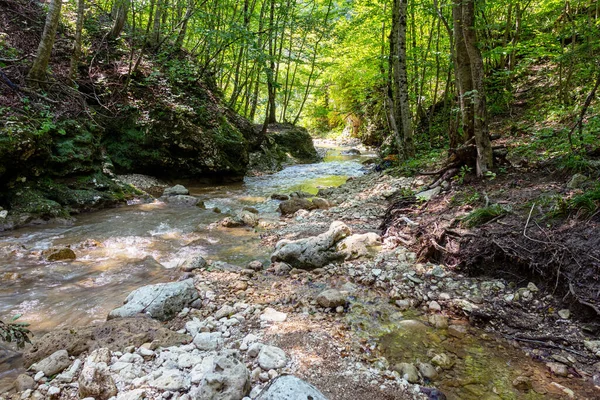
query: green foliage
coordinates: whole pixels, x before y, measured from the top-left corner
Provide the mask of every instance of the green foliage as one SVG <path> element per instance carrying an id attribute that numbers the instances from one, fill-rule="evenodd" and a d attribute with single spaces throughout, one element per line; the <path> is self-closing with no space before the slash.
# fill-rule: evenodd
<path id="1" fill-rule="evenodd" d="M 451 199 L 451 205 L 456 206 L 456 205 L 461 206 L 470 205 L 468 206 L 473 206 L 481 202 L 482 196 L 478 191 L 472 188 L 469 188 L 465 190 L 454 195 Z"/>
<path id="2" fill-rule="evenodd" d="M 462 223 L 467 227 L 472 228 L 486 223 L 494 219 L 508 214 L 510 210 L 498 204 L 495 204 L 490 206 L 485 207 L 474 210 L 462 219 Z"/>
<path id="3" fill-rule="evenodd" d="M 464 182 L 465 177 L 472 172 L 472 168 L 466 165 L 463 165 L 460 169 L 457 175 L 455 175 L 452 179 L 457 183 L 461 186 Z"/>
<path id="4" fill-rule="evenodd" d="M 18 348 L 23 348 L 26 343 L 31 343 L 29 336 L 32 332 L 27 328 L 30 324 L 21 322 L 16 322 L 22 315 L 16 315 L 7 323 L 0 320 L 0 340 L 10 343 L 15 343 Z"/>

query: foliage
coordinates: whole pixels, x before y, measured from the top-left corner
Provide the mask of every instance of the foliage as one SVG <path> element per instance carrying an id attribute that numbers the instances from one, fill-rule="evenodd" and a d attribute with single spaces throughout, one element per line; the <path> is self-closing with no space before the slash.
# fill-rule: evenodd
<path id="1" fill-rule="evenodd" d="M 30 324 L 22 322 L 16 322 L 22 315 L 16 315 L 7 323 L 0 320 L 0 340 L 10 343 L 15 343 L 19 348 L 23 348 L 26 343 L 31 343 L 29 336 L 32 332 L 27 328 Z"/>

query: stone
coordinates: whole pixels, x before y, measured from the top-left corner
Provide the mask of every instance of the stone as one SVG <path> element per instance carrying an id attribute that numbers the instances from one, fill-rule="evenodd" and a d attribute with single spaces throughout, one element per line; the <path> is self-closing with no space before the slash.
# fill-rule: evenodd
<path id="1" fill-rule="evenodd" d="M 186 259 L 182 266 L 180 267 L 181 271 L 186 272 L 190 272 L 197 269 L 201 269 L 206 267 L 207 265 L 207 261 L 201 256 L 199 255 Z"/>
<path id="2" fill-rule="evenodd" d="M 182 185 L 179 185 L 179 184 L 172 187 L 166 188 L 163 193 L 163 197 L 164 196 L 189 195 L 189 190 Z"/>
<path id="3" fill-rule="evenodd" d="M 275 193 L 271 195 L 270 198 L 274 200 L 285 201 L 289 200 L 289 196 L 284 194 L 279 194 Z"/>
<path id="4" fill-rule="evenodd" d="M 530 292 L 534 293 L 539 291 L 538 287 L 532 282 L 529 282 L 527 286 L 527 288 Z"/>
<path id="5" fill-rule="evenodd" d="M 155 319 L 162 321 L 166 321 L 174 317 L 185 307 L 198 298 L 198 292 L 194 286 L 193 279 L 187 279 L 182 281 L 144 286 L 131 292 L 126 299 L 124 305 L 111 311 L 108 317 L 109 319 L 116 318 L 131 317 L 140 313 L 144 313 Z"/>
<path id="6" fill-rule="evenodd" d="M 341 152 L 342 155 L 360 155 L 361 153 L 358 149 L 352 148 Z"/>
<path id="7" fill-rule="evenodd" d="M 293 214 L 297 211 L 302 209 L 306 210 L 310 210 L 316 208 L 311 201 L 305 198 L 296 197 L 289 200 L 284 201 L 279 204 L 279 209 L 280 213 L 284 216 Z"/>
<path id="8" fill-rule="evenodd" d="M 588 177 L 582 174 L 576 173 L 571 178 L 567 184 L 567 188 L 572 189 L 576 189 L 580 188 L 588 181 Z"/>
<path id="9" fill-rule="evenodd" d="M 15 379 L 14 386 L 16 391 L 19 392 L 23 392 L 30 389 L 34 390 L 36 385 L 34 379 L 30 376 L 26 374 L 21 374 Z"/>
<path id="10" fill-rule="evenodd" d="M 223 305 L 214 315 L 215 320 L 219 320 L 224 317 L 229 317 L 234 314 L 236 312 L 235 308 L 229 305 Z"/>
<path id="11" fill-rule="evenodd" d="M 123 392 L 120 392 L 117 396 L 116 400 L 143 400 L 147 398 L 146 390 L 144 389 L 136 389 L 127 391 Z"/>
<path id="12" fill-rule="evenodd" d="M 351 234 L 350 228 L 342 222 L 338 221 L 334 221 L 330 226 L 328 231 L 314 237 L 305 238 L 293 241 L 286 240 L 282 240 L 276 244 L 275 251 L 271 257 L 271 262 L 284 262 L 295 268 L 311 270 L 317 268 L 322 267 L 334 261 L 343 259 L 345 256 L 337 251 L 336 244 L 343 239 Z"/>
<path id="13" fill-rule="evenodd" d="M 335 308 L 339 306 L 345 306 L 347 301 L 345 296 L 337 289 L 329 289 L 322 292 L 318 295 L 316 300 L 319 305 L 325 308 Z"/>
<path id="14" fill-rule="evenodd" d="M 318 198 L 320 197 L 316 197 L 312 199 L 312 203 L 315 208 L 318 209 L 328 210 L 331 206 L 331 204 L 326 199 Z"/>
<path id="15" fill-rule="evenodd" d="M 257 342 L 253 342 L 249 347 L 247 353 L 249 357 L 257 357 L 260 352 L 260 351 L 264 345 L 264 344 Z"/>
<path id="16" fill-rule="evenodd" d="M 263 270 L 264 266 L 262 262 L 257 260 L 254 260 L 247 264 L 248 269 L 254 270 L 255 271 L 259 271 Z"/>
<path id="17" fill-rule="evenodd" d="M 242 220 L 235 217 L 227 217 L 220 221 L 220 225 L 227 228 L 235 228 L 244 226 L 244 222 Z"/>
<path id="18" fill-rule="evenodd" d="M 254 399 L 257 400 L 328 400 L 316 387 L 292 375 L 285 375 L 274 378 Z"/>
<path id="19" fill-rule="evenodd" d="M 60 388 L 55 386 L 52 386 L 48 388 L 47 395 L 49 399 L 56 399 L 59 397 L 61 390 Z"/>
<path id="20" fill-rule="evenodd" d="M 437 187 L 424 191 L 421 192 L 416 194 L 416 198 L 419 200 L 424 201 L 429 201 L 440 193 L 441 193 L 442 188 L 438 186 Z"/>
<path id="21" fill-rule="evenodd" d="M 51 251 L 47 257 L 48 262 L 49 261 L 59 261 L 74 260 L 76 259 L 76 255 L 72 249 L 68 248 L 62 248 L 64 249 L 55 250 Z"/>
<path id="22" fill-rule="evenodd" d="M 149 381 L 148 384 L 149 386 L 160 390 L 177 391 L 181 391 L 189 389 L 191 385 L 191 381 L 189 376 L 181 371 L 177 369 L 166 369 L 162 371 L 161 375 Z"/>
<path id="23" fill-rule="evenodd" d="M 82 362 L 80 359 L 75 359 L 75 360 L 71 366 L 66 370 L 59 374 L 55 377 L 55 381 L 60 382 L 66 383 L 70 383 L 73 382 L 78 371 L 81 366 Z"/>
<path id="24" fill-rule="evenodd" d="M 69 366 L 71 365 L 71 363 L 67 350 L 58 350 L 49 356 L 45 358 L 37 363 L 31 366 L 32 369 L 37 372 L 43 372 L 45 376 L 49 377 L 59 373 Z"/>
<path id="25" fill-rule="evenodd" d="M 429 316 L 429 321 L 435 328 L 440 329 L 444 329 L 448 328 L 448 317 L 445 316 L 441 314 L 434 314 Z"/>
<path id="26" fill-rule="evenodd" d="M 434 380 L 438 377 L 438 373 L 434 366 L 428 363 L 418 363 L 417 366 L 420 373 L 423 377 L 428 379 L 430 380 Z"/>
<path id="27" fill-rule="evenodd" d="M 42 336 L 35 336 L 32 340 L 32 346 L 28 346 L 24 354 L 24 364 L 28 366 L 50 355 L 58 349 L 65 349 L 72 356 L 77 356 L 84 352 L 90 352 L 95 349 L 105 347 L 111 350 L 120 351 L 129 346 L 138 347 L 147 342 L 166 347 L 190 342 L 193 337 L 168 330 L 161 322 L 142 316 L 134 318 L 122 318 L 110 320 L 99 324 L 82 327 L 56 329 Z"/>
<path id="28" fill-rule="evenodd" d="M 246 210 L 243 210 L 236 215 L 236 219 L 241 220 L 243 224 L 250 227 L 254 227 L 258 225 L 259 221 L 259 218 L 256 213 L 251 212 Z"/>
<path id="29" fill-rule="evenodd" d="M 569 319 L 570 317 L 570 310 L 566 309 L 561 309 L 563 310 L 559 310 L 558 313 L 559 317 L 563 319 Z"/>
<path id="30" fill-rule="evenodd" d="M 250 375 L 248 370 L 244 364 L 238 359 L 239 354 L 232 350 L 227 350 L 204 358 L 201 364 L 195 365 L 190 374 L 192 382 L 199 384 L 191 389 L 189 393 L 191 399 L 198 400 L 240 400 L 250 392 Z"/>
<path id="31" fill-rule="evenodd" d="M 0 219 L 4 219 L 8 216 L 8 212 L 7 210 L 3 210 L 1 211 L 0 212 Z"/>
<path id="32" fill-rule="evenodd" d="M 428 305 L 429 310 L 435 312 L 439 312 L 441 311 L 441 307 L 439 303 L 436 301 L 431 301 Z"/>
<path id="33" fill-rule="evenodd" d="M 286 320 L 287 318 L 287 314 L 282 312 L 277 311 L 271 307 L 267 307 L 260 316 L 260 320 L 267 322 L 282 322 Z"/>
<path id="34" fill-rule="evenodd" d="M 448 333 L 449 335 L 457 338 L 461 338 L 465 336 L 467 332 L 467 327 L 463 325 L 450 325 L 448 328 Z"/>
<path id="35" fill-rule="evenodd" d="M 346 260 L 350 260 L 362 257 L 373 255 L 376 249 L 382 245 L 381 236 L 373 232 L 368 232 L 363 234 L 355 234 L 345 238 L 337 244 L 337 251 L 343 254 Z"/>
<path id="36" fill-rule="evenodd" d="M 174 195 L 170 196 L 164 196 L 160 198 L 162 200 L 170 204 L 181 206 L 193 207 L 194 206 L 202 208 L 206 208 L 204 204 L 200 199 L 193 196 L 185 195 Z"/>
<path id="37" fill-rule="evenodd" d="M 223 345 L 223 341 L 221 332 L 199 332 L 194 338 L 193 342 L 196 347 L 197 348 L 202 351 L 216 350 L 218 348 Z"/>
<path id="38" fill-rule="evenodd" d="M 560 363 L 552 362 L 547 362 L 546 365 L 550 370 L 552 373 L 558 376 L 564 377 L 568 376 L 568 369 L 566 365 Z"/>
<path id="39" fill-rule="evenodd" d="M 95 353 L 103 350 L 101 349 L 93 351 L 86 361 L 78 379 L 79 389 L 79 394 L 81 398 L 88 397 L 92 397 L 97 400 L 107 400 L 117 394 L 117 388 L 113 379 L 110 374 L 107 364 L 103 362 L 95 362 L 93 361 L 102 357 Z"/>
<path id="40" fill-rule="evenodd" d="M 419 383 L 419 374 L 417 368 L 413 364 L 407 363 L 399 363 L 394 366 L 394 370 L 401 374 L 404 379 L 410 383 Z"/>
<path id="41" fill-rule="evenodd" d="M 277 369 L 285 367 L 287 365 L 288 359 L 286 353 L 281 349 L 277 347 L 268 345 L 263 345 L 258 355 L 258 363 L 261 368 L 266 371 L 273 369 Z"/>
<path id="42" fill-rule="evenodd" d="M 584 341 L 584 347 L 591 352 L 600 357 L 600 340 L 590 340 L 588 341 Z"/>
<path id="43" fill-rule="evenodd" d="M 512 383 L 513 387 L 514 387 L 519 390 L 522 391 L 526 392 L 532 389 L 532 383 L 530 378 L 526 376 L 520 375 L 515 378 Z"/>
<path id="44" fill-rule="evenodd" d="M 448 369 L 452 368 L 454 364 L 454 360 L 451 357 L 444 353 L 442 353 L 434 356 L 431 360 L 431 362 L 433 365 L 441 367 L 443 369 Z"/>
<path id="45" fill-rule="evenodd" d="M 395 301 L 395 305 L 402 311 L 404 311 L 410 308 L 411 306 L 411 304 L 409 300 L 403 299 L 399 299 Z"/>

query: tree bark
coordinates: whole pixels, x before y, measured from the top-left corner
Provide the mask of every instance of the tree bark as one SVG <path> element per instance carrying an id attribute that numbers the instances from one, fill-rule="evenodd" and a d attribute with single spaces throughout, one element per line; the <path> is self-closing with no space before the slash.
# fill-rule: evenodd
<path id="1" fill-rule="evenodd" d="M 454 0 L 453 7 L 453 21 L 455 53 L 455 71 L 460 110 L 461 124 L 456 143 L 451 143 L 451 148 L 458 148 L 460 145 L 474 137 L 474 122 L 473 87 L 472 74 L 470 61 L 463 34 L 464 28 L 464 21 L 462 15 L 462 0 Z"/>
<path id="2" fill-rule="evenodd" d="M 115 39 L 119 37 L 125 25 L 127 19 L 127 15 L 130 4 L 130 0 L 116 0 L 113 7 L 111 14 L 114 20 L 114 22 L 109 35 L 110 38 Z"/>
<path id="3" fill-rule="evenodd" d="M 60 16 L 62 4 L 62 0 L 50 0 L 49 8 L 45 23 L 44 29 L 33 64 L 28 74 L 27 79 L 33 82 L 45 81 L 48 66 L 52 51 Z"/>
<path id="4" fill-rule="evenodd" d="M 70 79 L 74 81 L 77 77 L 77 70 L 79 62 L 81 51 L 82 33 L 84 14 L 85 0 L 78 0 L 77 5 L 77 15 L 75 37 L 73 45 L 73 51 L 70 62 L 70 66 L 69 75 Z"/>
<path id="5" fill-rule="evenodd" d="M 491 143 L 488 130 L 486 110 L 486 98 L 484 84 L 484 68 L 482 56 L 477 44 L 477 39 L 475 29 L 475 11 L 474 0 L 462 0 L 463 37 L 470 61 L 471 72 L 473 84 L 474 124 L 474 134 L 477 151 L 476 170 L 478 176 L 483 176 L 493 165 L 493 156 Z"/>

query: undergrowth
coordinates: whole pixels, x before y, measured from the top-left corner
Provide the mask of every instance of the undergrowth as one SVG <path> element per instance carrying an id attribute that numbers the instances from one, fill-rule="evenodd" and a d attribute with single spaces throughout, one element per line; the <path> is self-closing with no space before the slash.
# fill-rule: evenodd
<path id="1" fill-rule="evenodd" d="M 503 216 L 509 214 L 509 209 L 497 204 L 492 205 L 474 210 L 462 219 L 462 222 L 466 227 L 471 228 L 476 227 Z"/>

